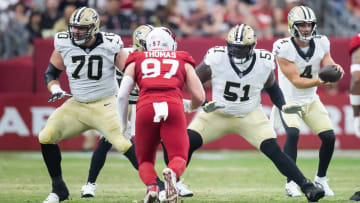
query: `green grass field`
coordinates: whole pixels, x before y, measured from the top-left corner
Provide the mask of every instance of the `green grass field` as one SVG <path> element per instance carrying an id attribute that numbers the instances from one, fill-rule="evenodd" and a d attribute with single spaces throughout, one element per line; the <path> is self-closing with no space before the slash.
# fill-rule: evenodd
<path id="1" fill-rule="evenodd" d="M 289 198 L 285 196 L 284 189 L 285 179 L 265 156 L 256 151 L 197 151 L 184 175 L 185 182 L 195 193 L 194 197 L 181 199 L 186 203 L 191 202 L 307 202 L 304 196 L 297 198 Z M 70 191 L 71 200 L 65 202 L 92 202 L 139 202 L 145 196 L 145 187 L 142 183 L 137 173 L 123 156 L 115 152 L 111 152 L 97 182 L 96 197 L 91 199 L 80 199 L 80 187 L 86 182 L 90 161 L 91 153 L 79 153 L 63 152 L 63 176 Z M 0 203 L 42 202 L 51 190 L 51 182 L 40 152 L 0 152 Z M 349 198 L 356 190 L 360 190 L 360 151 L 336 151 L 328 172 L 329 183 L 335 193 L 335 197 L 326 197 L 320 202 L 348 202 Z M 312 180 L 317 168 L 317 151 L 301 151 L 299 155 L 298 164 L 306 176 Z M 157 167 L 158 174 L 165 167 L 159 152 Z"/>

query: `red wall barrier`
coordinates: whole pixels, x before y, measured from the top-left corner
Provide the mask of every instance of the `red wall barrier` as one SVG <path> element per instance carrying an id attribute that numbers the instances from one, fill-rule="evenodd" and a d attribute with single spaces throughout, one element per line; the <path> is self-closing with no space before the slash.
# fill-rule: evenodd
<path id="1" fill-rule="evenodd" d="M 2 94 L 0 101 L 0 150 L 39 150 L 40 146 L 37 140 L 37 135 L 45 125 L 47 117 L 64 101 L 60 101 L 53 103 L 48 103 L 49 93 L 30 94 Z M 355 137 L 353 133 L 352 122 L 352 111 L 351 107 L 348 103 L 348 96 L 344 93 L 337 96 L 321 95 L 323 101 L 326 105 L 333 123 L 335 132 L 337 137 L 337 142 L 336 146 L 341 149 L 360 149 L 360 140 Z M 228 135 L 217 141 L 206 145 L 201 149 L 252 149 L 254 148 L 241 137 L 236 135 Z M 320 139 L 307 128 L 303 126 L 301 129 L 301 136 L 299 140 L 299 148 L 313 149 L 320 146 Z M 60 145 L 63 150 L 81 150 L 83 136 L 78 136 L 74 138 L 61 141 Z M 270 113 L 272 105 L 268 96 L 264 93 L 263 98 L 264 107 L 264 112 Z M 283 145 L 285 136 L 283 131 L 278 131 L 278 137 L 280 145 Z M 195 113 L 191 114 L 187 114 L 187 120 L 190 122 Z"/>

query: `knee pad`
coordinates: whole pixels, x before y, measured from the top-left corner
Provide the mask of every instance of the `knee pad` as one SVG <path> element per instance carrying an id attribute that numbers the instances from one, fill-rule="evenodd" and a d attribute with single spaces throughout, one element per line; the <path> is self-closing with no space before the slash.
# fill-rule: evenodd
<path id="1" fill-rule="evenodd" d="M 319 133 L 318 137 L 319 136 L 323 143 L 335 143 L 335 135 L 333 130 L 329 130 L 327 131 L 326 131 Z"/>
<path id="2" fill-rule="evenodd" d="M 55 129 L 52 127 L 47 127 L 40 132 L 38 137 L 39 143 L 44 144 L 56 144 L 55 137 Z"/>
<path id="3" fill-rule="evenodd" d="M 132 145 L 132 143 L 130 141 L 126 139 L 122 136 L 118 136 L 118 137 L 111 141 L 109 140 L 110 142 L 117 151 L 123 154 L 127 152 Z"/>

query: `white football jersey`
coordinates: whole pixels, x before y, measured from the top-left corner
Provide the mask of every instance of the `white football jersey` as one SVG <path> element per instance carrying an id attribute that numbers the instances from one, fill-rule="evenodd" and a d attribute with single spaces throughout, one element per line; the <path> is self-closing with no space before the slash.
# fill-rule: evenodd
<path id="1" fill-rule="evenodd" d="M 252 58 L 242 66 L 250 67 L 242 73 L 237 66 L 231 64 L 227 51 L 227 47 L 223 46 L 218 46 L 209 49 L 204 59 L 204 63 L 210 66 L 212 73 L 212 77 L 211 81 L 212 85 L 212 99 L 218 103 L 226 107 L 218 110 L 222 111 L 222 112 L 233 115 L 237 117 L 243 117 L 248 113 L 256 109 L 261 109 L 261 92 L 271 72 L 275 67 L 274 57 L 273 54 L 265 50 L 259 49 L 254 49 L 254 53 Z"/>
<path id="2" fill-rule="evenodd" d="M 66 67 L 66 71 L 69 81 L 71 92 L 75 100 L 82 102 L 92 102 L 108 96 L 115 95 L 118 88 L 115 77 L 115 70 L 116 68 L 114 64 L 116 55 L 123 47 L 123 43 L 119 35 L 111 33 L 100 32 L 94 47 L 88 48 L 81 48 L 73 44 L 69 36 L 69 32 L 60 32 L 55 35 L 54 45 L 55 49 L 59 51 Z"/>
<path id="3" fill-rule="evenodd" d="M 330 51 L 330 44 L 328 38 L 325 36 L 318 35 L 311 41 L 306 54 L 297 46 L 291 37 L 280 39 L 276 41 L 273 45 L 273 54 L 277 56 L 288 60 L 294 63 L 297 67 L 301 77 L 314 78 L 318 78 L 318 74 L 320 69 L 321 62 L 325 54 Z M 315 100 L 320 99 L 316 93 L 318 87 L 314 87 L 303 89 L 299 89 L 294 86 L 287 78 L 282 72 L 279 67 L 278 72 L 279 84 L 285 96 L 286 100 L 291 100 L 295 101 L 300 104 L 307 104 L 311 103 Z"/>

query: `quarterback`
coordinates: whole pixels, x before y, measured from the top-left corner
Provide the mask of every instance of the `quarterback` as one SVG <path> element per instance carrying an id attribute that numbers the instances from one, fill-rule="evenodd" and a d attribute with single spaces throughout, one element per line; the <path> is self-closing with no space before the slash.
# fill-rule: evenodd
<path id="1" fill-rule="evenodd" d="M 261 101 L 261 90 L 264 89 L 269 95 L 273 103 L 282 111 L 296 114 L 301 108 L 297 105 L 286 105 L 284 99 L 283 95 L 275 79 L 273 70 L 275 67 L 274 57 L 270 52 L 260 49 L 255 49 L 257 40 L 253 29 L 249 26 L 244 24 L 234 26 L 229 32 L 226 40 L 227 46 L 219 46 L 211 48 L 206 54 L 202 63 L 196 68 L 196 72 L 203 84 L 208 81 L 211 81 L 212 87 L 212 99 L 217 102 L 218 109 L 209 113 L 206 104 L 203 108 L 206 112 L 200 112 L 190 124 L 187 131 L 189 138 L 190 145 L 189 154 L 189 161 L 193 152 L 204 144 L 208 143 L 229 134 L 237 134 L 242 136 L 252 145 L 263 152 L 276 166 L 281 173 L 286 176 L 296 180 L 309 201 L 316 201 L 324 196 L 324 191 L 316 186 L 304 177 L 302 173 L 291 159 L 282 152 L 277 142 L 276 135 L 270 123 L 262 109 Z"/>
<path id="2" fill-rule="evenodd" d="M 330 54 L 330 44 L 327 36 L 316 35 L 316 18 L 315 14 L 311 8 L 304 6 L 297 6 L 292 8 L 288 15 L 288 27 L 291 37 L 280 39 L 273 44 L 273 53 L 276 57 L 279 68 L 278 76 L 279 80 L 279 84 L 284 94 L 287 103 L 290 104 L 296 103 L 302 106 L 303 112 L 298 115 L 281 112 L 281 115 L 275 112 L 277 108 L 273 107 L 273 115 L 280 117 L 287 134 L 284 152 L 292 158 L 296 163 L 297 153 L 297 144 L 299 136 L 300 119 L 302 119 L 312 131 L 318 135 L 322 142 L 319 153 L 319 163 L 317 171 L 315 175 L 314 183 L 320 185 L 325 191 L 325 196 L 333 196 L 334 194 L 327 182 L 326 173 L 333 154 L 335 141 L 335 136 L 332 125 L 327 111 L 317 95 L 317 86 L 325 84 L 318 76 L 321 65 L 336 65 L 337 69 L 343 74 L 343 70 L 341 66 L 335 63 Z M 287 196 L 300 196 L 301 194 L 297 189 L 296 183 L 289 177 L 284 189 Z"/>
<path id="3" fill-rule="evenodd" d="M 44 77 L 48 88 L 52 94 L 49 101 L 52 102 L 67 96 L 73 96 L 61 106 L 54 111 L 49 118 L 44 128 L 39 135 L 39 140 L 43 157 L 52 181 L 52 190 L 48 197 L 44 200 L 44 203 L 56 203 L 69 198 L 69 192 L 65 183 L 62 177 L 61 166 L 61 153 L 57 143 L 63 139 L 70 138 L 90 129 L 94 129 L 100 132 L 117 150 L 125 155 L 131 162 L 136 169 L 138 167 L 134 147 L 131 142 L 121 134 L 120 121 L 115 95 L 118 88 L 116 82 L 115 74 L 116 68 L 123 69 L 128 54 L 123 48 L 123 43 L 120 37 L 112 33 L 99 32 L 99 17 L 96 11 L 91 8 L 82 7 L 74 11 L 69 21 L 69 32 L 60 32 L 55 35 L 54 44 L 55 49 L 52 54 L 50 59 L 50 63 Z M 64 69 L 68 77 L 72 95 L 69 94 L 62 90 L 58 81 L 59 76 Z"/>

